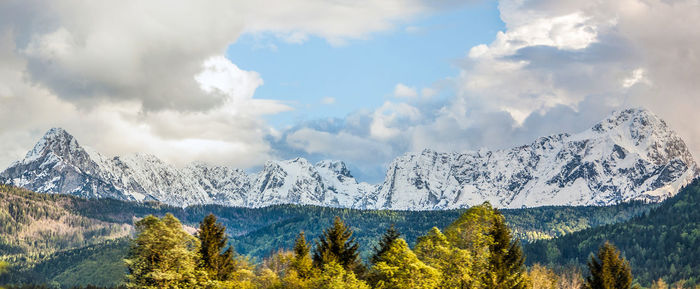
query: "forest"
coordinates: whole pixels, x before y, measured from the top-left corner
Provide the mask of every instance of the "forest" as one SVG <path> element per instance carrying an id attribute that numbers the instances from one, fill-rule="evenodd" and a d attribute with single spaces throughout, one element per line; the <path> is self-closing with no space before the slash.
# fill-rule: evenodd
<path id="1" fill-rule="evenodd" d="M 123 284 L 127 288 L 358 288 L 588 288 L 631 288 L 634 284 L 629 264 L 614 246 L 606 242 L 589 261 L 589 272 L 586 279 L 573 270 L 560 275 L 545 267 L 535 264 L 528 272 L 520 243 L 513 235 L 500 211 L 486 203 L 469 209 L 443 230 L 434 227 L 420 237 L 412 250 L 393 226 L 389 227 L 373 249 L 370 257 L 366 263 L 359 256 L 360 245 L 353 236 L 353 230 L 338 216 L 313 243 L 307 240 L 304 232 L 299 232 L 291 249 L 279 251 L 257 264 L 237 254 L 229 244 L 225 226 L 212 213 L 202 220 L 195 235 L 188 233 L 177 218 L 170 213 L 161 218 L 150 215 L 136 222 L 136 234 L 130 245 L 124 260 L 128 271 Z M 13 288 L 40 288 L 35 286 L 12 287 Z"/>
<path id="2" fill-rule="evenodd" d="M 619 258 L 628 260 L 634 277 L 631 284 L 646 288 L 662 288 L 667 283 L 684 288 L 695 288 L 697 281 L 697 241 L 700 185 L 696 182 L 662 204 L 631 203 L 608 207 L 551 207 L 511 210 L 497 210 L 486 204 L 465 210 L 418 212 L 384 211 L 366 211 L 305 206 L 278 206 L 256 209 L 203 206 L 184 209 L 165 206 L 155 203 L 140 204 L 108 200 L 88 200 L 66 196 L 39 194 L 11 187 L 0 190 L 0 215 L 3 219 L 2 256 L 10 265 L 8 272 L 0 276 L 0 284 L 42 284 L 50 288 L 92 285 L 108 287 L 130 284 L 135 267 L 123 261 L 134 259 L 134 244 L 151 229 L 168 230 L 173 232 L 159 231 L 156 236 L 171 234 L 187 239 L 176 242 L 192 261 L 194 279 L 207 281 L 194 287 L 229 288 L 292 288 L 334 288 L 315 286 L 325 271 L 324 254 L 356 255 L 352 261 L 337 260 L 332 271 L 371 288 L 401 288 L 377 283 L 375 274 L 382 268 L 398 274 L 400 266 L 378 267 L 377 256 L 391 251 L 392 258 L 408 262 L 410 268 L 423 268 L 440 276 L 425 282 L 438 285 L 421 288 L 453 288 L 440 283 L 445 278 L 467 269 L 473 283 L 460 283 L 466 288 L 513 288 L 483 285 L 486 268 L 489 244 L 493 245 L 495 219 L 502 220 L 509 239 L 508 250 L 517 247 L 523 263 L 523 288 L 580 288 L 591 274 L 587 265 L 592 254 L 605 247 L 608 240 L 620 249 Z M 201 246 L 207 243 L 201 238 L 207 218 L 215 218 L 215 226 L 225 238 L 217 249 L 234 269 L 231 277 L 210 279 L 211 272 L 203 275 Z M 42 222 L 55 221 L 70 229 L 70 235 L 36 231 L 37 241 L 30 243 L 26 233 L 38 220 Z M 301 278 L 299 270 L 291 265 L 298 256 L 299 242 L 306 245 L 314 277 Z M 350 248 L 351 253 L 329 253 L 318 244 L 333 248 Z M 288 284 L 295 273 L 301 287 Z M 470 264 L 464 268 L 451 268 L 460 261 Z M 19 238 L 9 231 L 25 233 L 25 238 Z M 158 225 L 144 225 L 146 219 Z M 33 246 L 44 244 L 41 251 Z M 445 270 L 458 270 L 448 274 Z"/>
<path id="3" fill-rule="evenodd" d="M 696 180 L 682 190 L 675 196 L 649 212 L 625 222 L 592 228 L 550 240 L 537 241 L 524 247 L 530 264 L 538 263 L 562 266 L 568 264 L 583 264 L 591 251 L 602 242 L 608 240 L 618 246 L 630 263 L 636 278 L 642 284 L 649 285 L 660 278 L 671 282 L 683 282 L 689 288 L 700 285 L 700 181 Z"/>

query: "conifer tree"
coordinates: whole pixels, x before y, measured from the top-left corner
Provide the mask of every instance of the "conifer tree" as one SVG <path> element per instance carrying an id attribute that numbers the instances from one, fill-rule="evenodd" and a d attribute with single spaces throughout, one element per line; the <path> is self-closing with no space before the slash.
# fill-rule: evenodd
<path id="1" fill-rule="evenodd" d="M 504 216 L 496 209 L 494 209 L 493 223 L 489 235 L 493 237 L 493 242 L 489 246 L 488 270 L 484 277 L 484 283 L 487 288 L 500 289 L 513 289 L 528 288 L 529 283 L 527 277 L 526 269 L 524 265 L 524 257 L 518 240 L 513 240 L 510 231 L 505 222 Z"/>
<path id="2" fill-rule="evenodd" d="M 620 253 L 615 246 L 608 242 L 605 242 L 598 252 L 597 256 L 591 256 L 588 266 L 591 275 L 586 278 L 584 289 L 624 289 L 637 288 L 632 286 L 633 277 L 631 271 L 629 263 L 625 259 L 620 256 Z"/>
<path id="3" fill-rule="evenodd" d="M 346 226 L 340 218 L 336 217 L 332 226 L 324 231 L 322 235 L 316 243 L 315 250 L 313 257 L 313 265 L 318 268 L 323 269 L 324 265 L 333 262 L 337 263 L 347 270 L 351 271 L 360 272 L 364 269 L 359 259 L 359 245 L 355 241 L 352 230 Z"/>
<path id="4" fill-rule="evenodd" d="M 306 240 L 304 232 L 300 232 L 300 233 L 295 242 L 293 250 L 294 254 L 294 258 L 292 261 L 292 266 L 296 271 L 299 277 L 303 279 L 310 277 L 311 272 L 312 262 L 310 255 L 310 248 Z"/>
<path id="5" fill-rule="evenodd" d="M 387 230 L 382 237 L 378 245 L 374 247 L 374 252 L 370 259 L 371 264 L 376 264 L 382 261 L 384 253 L 386 253 L 396 240 L 400 237 L 400 234 L 395 228 L 393 223 Z"/>
<path id="6" fill-rule="evenodd" d="M 236 264 L 234 258 L 234 252 L 230 246 L 224 250 L 224 247 L 227 245 L 228 239 L 225 232 L 226 228 L 222 224 L 217 222 L 216 218 L 212 213 L 205 217 L 201 223 L 197 236 L 200 240 L 201 244 L 200 248 L 201 260 L 200 266 L 209 273 L 209 277 L 213 280 L 224 281 L 230 279 L 236 268 Z"/>

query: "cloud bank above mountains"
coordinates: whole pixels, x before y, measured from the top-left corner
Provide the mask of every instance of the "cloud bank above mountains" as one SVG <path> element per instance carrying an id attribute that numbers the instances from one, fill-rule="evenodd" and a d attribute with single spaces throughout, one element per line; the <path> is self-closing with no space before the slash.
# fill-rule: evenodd
<path id="1" fill-rule="evenodd" d="M 216 1 L 203 4 L 150 1 L 89 2 L 68 0 L 48 1 L 10 1 L 0 3 L 0 145 L 0 163 L 3 167 L 22 156 L 48 127 L 63 126 L 85 144 L 107 153 L 149 152 L 180 165 L 196 160 L 245 168 L 256 166 L 269 159 L 297 156 L 343 159 L 352 164 L 359 175 L 372 179 L 385 163 L 403 152 L 430 148 L 442 151 L 474 150 L 482 147 L 502 148 L 527 142 L 540 135 L 583 130 L 615 109 L 632 106 L 647 107 L 668 121 L 685 139 L 696 155 L 700 155 L 700 132 L 694 127 L 700 120 L 694 110 L 700 105 L 700 30 L 700 4 L 696 1 L 625 0 L 597 2 L 532 0 L 503 0 L 497 5 L 506 29 L 495 34 L 493 42 L 466 48 L 457 75 L 437 82 L 434 87 L 417 87 L 409 83 L 397 83 L 393 94 L 379 107 L 370 107 L 340 118 L 312 120 L 293 124 L 291 129 L 273 128 L 264 117 L 294 109 L 285 102 L 255 98 L 255 92 L 265 81 L 254 69 L 245 71 L 221 55 L 243 33 L 271 33 L 282 41 L 303 44 L 310 37 L 322 37 L 335 46 L 378 36 L 374 33 L 390 31 L 422 15 L 438 17 L 442 11 L 460 3 L 452 0 L 437 6 L 421 1 L 275 1 Z"/>

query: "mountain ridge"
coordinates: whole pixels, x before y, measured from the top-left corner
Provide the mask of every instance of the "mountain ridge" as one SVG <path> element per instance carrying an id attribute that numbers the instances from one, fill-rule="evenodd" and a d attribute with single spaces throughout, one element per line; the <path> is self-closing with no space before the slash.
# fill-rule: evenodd
<path id="1" fill-rule="evenodd" d="M 488 201 L 497 207 L 512 208 L 554 205 L 606 205 L 635 200 L 658 202 L 674 195 L 683 186 L 699 175 L 698 167 L 683 140 L 658 117 L 644 109 L 630 109 L 614 113 L 588 130 L 577 134 L 564 133 L 539 138 L 529 144 L 504 150 L 443 153 L 427 150 L 398 157 L 389 165 L 384 183 L 376 185 L 356 181 L 343 161 L 323 161 L 313 164 L 303 158 L 266 162 L 260 172 L 251 175 L 240 169 L 195 163 L 179 169 L 149 154 L 107 157 L 92 149 L 80 146 L 77 140 L 62 128 L 51 128 L 27 154 L 24 159 L 14 163 L 0 174 L 0 182 L 40 192 L 70 194 L 85 197 L 106 197 L 124 200 L 141 201 L 151 200 L 182 207 L 199 204 L 214 204 L 248 207 L 260 207 L 278 204 L 300 204 L 367 209 L 429 210 L 462 208 Z"/>

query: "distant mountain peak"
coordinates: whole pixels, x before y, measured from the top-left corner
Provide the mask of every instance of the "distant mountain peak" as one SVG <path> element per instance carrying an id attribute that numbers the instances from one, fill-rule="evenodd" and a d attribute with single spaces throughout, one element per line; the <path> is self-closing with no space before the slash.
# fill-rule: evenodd
<path id="1" fill-rule="evenodd" d="M 645 109 L 628 109 L 615 112 L 586 131 L 574 134 L 563 133 L 538 138 L 531 143 L 509 149 L 443 153 L 428 149 L 399 156 L 390 163 L 383 183 L 376 185 L 358 182 L 352 175 L 345 162 L 326 160 L 312 164 L 305 158 L 267 161 L 258 173 L 248 174 L 243 170 L 197 163 L 193 163 L 181 169 L 162 161 L 154 155 L 141 153 L 127 156 L 106 158 L 97 152 L 80 147 L 76 139 L 63 129 L 53 128 L 44 135 L 22 161 L 13 164 L 0 174 L 0 183 L 10 184 L 41 192 L 71 194 L 86 197 L 105 197 L 135 201 L 154 200 L 177 206 L 204 204 L 257 207 L 279 204 L 302 204 L 369 209 L 402 209 L 417 210 L 463 208 L 488 201 L 497 207 L 513 208 L 552 205 L 607 205 L 633 200 L 660 201 L 677 193 L 678 189 L 700 175 L 698 167 L 684 142 L 662 119 Z"/>
<path id="2" fill-rule="evenodd" d="M 65 130 L 61 128 L 51 128 L 45 133 L 30 151 L 26 154 L 25 159 L 32 160 L 39 158 L 49 152 L 52 152 L 58 156 L 69 156 L 74 151 L 80 148 L 80 146 L 75 138 Z"/>
<path id="3" fill-rule="evenodd" d="M 619 128 L 652 129 L 659 128 L 664 130 L 668 129 L 667 124 L 662 119 L 652 112 L 643 108 L 633 108 L 613 112 L 610 116 L 593 126 L 593 130 L 602 133 L 614 129 Z"/>

